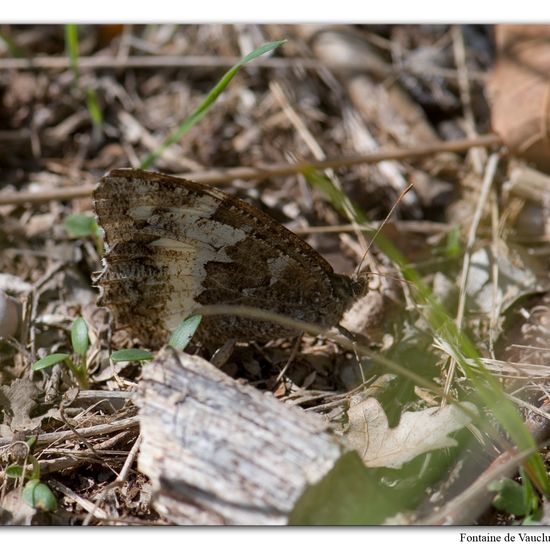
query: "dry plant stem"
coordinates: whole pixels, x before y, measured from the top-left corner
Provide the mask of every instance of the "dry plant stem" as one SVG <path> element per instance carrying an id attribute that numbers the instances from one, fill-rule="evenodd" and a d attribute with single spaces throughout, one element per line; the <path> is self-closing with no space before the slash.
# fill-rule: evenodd
<path id="1" fill-rule="evenodd" d="M 447 233 L 452 230 L 452 226 L 448 224 L 444 223 L 420 220 L 393 220 L 390 222 L 401 231 L 416 233 L 424 233 L 431 234 L 437 232 Z M 353 232 L 356 226 L 351 224 L 341 224 L 343 225 L 319 226 L 315 226 L 292 228 L 293 232 L 299 235 L 304 234 L 332 233 Z M 375 220 L 368 224 L 358 224 L 357 227 L 362 231 L 372 231 L 387 223 L 387 220 Z"/>
<path id="2" fill-rule="evenodd" d="M 109 423 L 99 425 L 90 427 L 79 428 L 78 433 L 79 437 L 87 437 L 103 435 L 128 429 L 139 425 L 139 419 L 136 417 L 119 420 L 115 420 Z M 38 445 L 55 443 L 62 440 L 78 438 L 72 430 L 67 430 L 60 432 L 55 432 L 40 434 L 37 443 Z M 11 439 L 3 438 L 0 441 L 0 448 L 11 443 Z"/>
<path id="3" fill-rule="evenodd" d="M 302 338 L 302 333 L 296 339 L 294 344 L 290 355 L 286 363 L 281 371 L 276 378 L 275 383 L 279 383 L 286 373 L 286 372 L 294 360 L 298 351 Z"/>
<path id="4" fill-rule="evenodd" d="M 302 137 L 317 161 L 326 160 L 326 156 L 318 143 L 305 124 L 296 112 L 291 105 L 282 88 L 277 82 L 270 81 L 270 90 L 281 106 L 284 112 L 297 131 Z M 364 249 L 368 246 L 363 234 L 358 228 L 354 220 L 353 211 L 348 201 L 344 201 L 344 206 L 347 216 L 354 228 L 355 234 L 359 242 Z M 337 189 L 342 192 L 342 185 L 332 169 L 326 169 L 326 175 Z"/>
<path id="5" fill-rule="evenodd" d="M 464 115 L 466 126 L 466 132 L 469 138 L 473 138 L 477 137 L 475 121 L 471 100 L 471 95 L 466 57 L 466 50 L 462 31 L 459 25 L 452 26 L 452 34 L 453 50 L 458 72 L 458 81 L 461 100 L 463 107 Z M 481 174 L 483 170 L 483 157 L 479 149 L 474 148 L 470 152 L 472 156 L 474 167 L 477 174 Z"/>
<path id="6" fill-rule="evenodd" d="M 108 516 L 103 510 L 99 509 L 91 502 L 75 493 L 75 492 L 58 481 L 54 479 L 47 481 L 51 487 L 56 490 L 60 492 L 66 496 L 74 501 L 86 511 L 88 512 L 98 519 L 104 519 Z"/>
<path id="7" fill-rule="evenodd" d="M 497 135 L 487 134 L 474 139 L 456 140 L 406 148 L 398 148 L 357 156 L 335 158 L 322 161 L 303 161 L 293 164 L 279 164 L 253 168 L 240 167 L 182 174 L 185 178 L 208 184 L 230 184 L 234 179 L 251 180 L 260 180 L 280 176 L 285 176 L 313 169 L 319 170 L 344 168 L 364 164 L 372 164 L 388 160 L 402 160 L 420 158 L 442 152 L 462 152 L 474 147 L 485 147 L 502 146 L 502 141 Z M 24 192 L 0 194 L 0 205 L 20 205 L 28 203 L 41 203 L 56 200 L 67 200 L 90 196 L 95 186 L 87 185 L 68 187 L 61 189 L 51 189 L 38 193 Z"/>
<path id="8" fill-rule="evenodd" d="M 29 323 L 29 340 L 31 356 L 36 358 L 36 349 L 35 344 L 36 332 L 36 328 L 34 321 L 37 317 L 39 300 L 41 295 L 41 287 L 47 282 L 59 271 L 65 267 L 66 263 L 61 261 L 57 261 L 47 270 L 45 274 L 40 277 L 33 285 L 33 290 L 31 293 L 31 307 Z M 32 377 L 32 372 L 29 367 L 29 377 Z"/>
<path id="9" fill-rule="evenodd" d="M 90 452 L 96 456 L 96 458 L 100 459 L 93 447 L 87 440 L 86 438 L 82 437 L 76 429 L 69 422 L 66 417 L 64 413 L 64 407 L 62 403 L 59 408 L 59 414 L 61 419 L 65 424 L 75 435 L 88 449 Z"/>
<path id="10" fill-rule="evenodd" d="M 241 59 L 239 57 L 197 56 L 127 56 L 122 55 L 116 56 L 85 56 L 79 57 L 79 70 L 152 68 L 156 70 L 160 68 L 211 68 L 222 69 L 231 67 Z M 358 59 L 353 63 L 321 61 L 309 58 L 260 58 L 255 60 L 255 67 L 261 67 L 279 69 L 294 69 L 298 67 L 305 69 L 321 70 L 329 68 L 335 70 L 356 70 L 367 69 L 371 67 Z M 41 56 L 30 59 L 14 58 L 0 59 L 0 69 L 11 70 L 60 70 L 69 69 L 70 61 L 67 57 Z M 441 68 L 436 66 L 419 68 L 403 65 L 395 68 L 388 65 L 385 77 L 396 76 L 404 71 L 414 74 L 418 74 L 438 76 L 456 81 L 458 77 L 455 70 Z M 471 78 L 483 82 L 487 80 L 486 74 L 477 71 L 470 74 Z"/>
<path id="11" fill-rule="evenodd" d="M 88 525 L 93 516 L 97 517 L 96 510 L 99 510 L 99 506 L 103 501 L 111 489 L 125 482 L 130 471 L 130 469 L 136 458 L 142 441 L 141 433 L 136 439 L 129 453 L 121 470 L 114 481 L 106 486 L 99 496 L 96 501 L 92 510 L 88 510 L 88 514 L 83 523 L 83 525 Z"/>
<path id="12" fill-rule="evenodd" d="M 489 352 L 494 358 L 494 348 L 495 338 L 497 334 L 497 326 L 500 315 L 501 307 L 501 303 L 497 303 L 499 275 L 499 267 L 497 262 L 493 262 L 492 267 L 492 302 L 494 306 L 491 311 L 490 317 L 489 338 Z M 492 253 L 494 258 L 498 258 L 499 226 L 499 213 L 496 189 L 493 189 L 491 195 L 491 220 L 492 240 L 491 245 Z"/>
<path id="13" fill-rule="evenodd" d="M 495 153 L 490 156 L 488 160 L 476 209 L 469 233 L 464 256 L 459 289 L 459 302 L 457 310 L 456 323 L 457 327 L 461 329 L 463 321 L 466 299 L 466 286 L 468 278 L 471 256 L 475 242 L 476 234 L 481 218 L 494 178 L 500 157 L 499 153 Z M 444 391 L 444 398 L 442 401 L 442 407 L 446 404 L 456 368 L 456 361 L 452 358 L 445 382 Z"/>

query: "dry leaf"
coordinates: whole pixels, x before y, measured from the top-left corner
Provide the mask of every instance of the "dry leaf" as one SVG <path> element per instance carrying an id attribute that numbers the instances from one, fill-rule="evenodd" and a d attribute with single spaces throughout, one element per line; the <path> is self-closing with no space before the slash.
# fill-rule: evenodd
<path id="1" fill-rule="evenodd" d="M 536 269 L 537 267 L 531 259 L 519 249 L 513 250 L 506 247 L 501 242 L 498 248 L 498 257 L 494 257 L 489 248 L 482 248 L 472 254 L 466 289 L 468 296 L 474 301 L 479 310 L 488 313 L 494 311 L 504 311 L 520 298 L 542 291 L 543 287 L 537 283 Z M 498 272 L 497 289 L 494 288 L 493 279 L 493 263 L 498 265 Z"/>
<path id="2" fill-rule="evenodd" d="M 457 406 L 449 405 L 442 408 L 434 407 L 416 412 L 404 412 L 399 423 L 395 428 L 389 428 L 387 416 L 378 401 L 372 397 L 350 407 L 348 412 L 349 424 L 347 435 L 347 443 L 360 454 L 367 467 L 384 467 L 397 469 L 420 454 L 433 450 L 456 445 L 456 441 L 447 435 L 464 427 L 471 422 L 471 417 Z M 462 407 L 467 408 L 473 415 L 478 411 L 471 403 L 462 403 Z"/>
<path id="3" fill-rule="evenodd" d="M 496 65 L 488 83 L 488 90 L 492 100 L 492 126 L 512 152 L 534 163 L 543 170 L 550 170 L 550 70 L 550 25 L 498 25 L 495 32 L 498 52 Z"/>

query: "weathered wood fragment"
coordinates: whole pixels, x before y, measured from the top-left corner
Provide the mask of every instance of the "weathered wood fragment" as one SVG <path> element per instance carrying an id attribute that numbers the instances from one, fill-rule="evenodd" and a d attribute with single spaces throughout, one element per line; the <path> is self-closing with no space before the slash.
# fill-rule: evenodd
<path id="1" fill-rule="evenodd" d="M 316 482 L 329 472 L 344 451 L 337 438 L 330 434 L 322 418 L 280 402 L 272 396 L 231 378 L 203 359 L 165 348 L 144 371 L 138 402 L 143 440 L 138 466 L 153 482 L 155 508 L 164 517 L 177 524 L 199 524 L 270 525 L 285 524 L 294 504 L 307 486 Z"/>

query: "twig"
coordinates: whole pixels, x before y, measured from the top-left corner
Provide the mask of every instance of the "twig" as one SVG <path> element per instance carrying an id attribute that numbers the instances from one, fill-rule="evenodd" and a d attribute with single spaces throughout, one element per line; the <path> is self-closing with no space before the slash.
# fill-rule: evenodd
<path id="1" fill-rule="evenodd" d="M 112 489 L 126 481 L 131 466 L 135 460 L 141 444 L 142 438 L 141 434 L 139 434 L 130 451 L 121 470 L 114 481 L 107 485 L 105 488 L 97 498 L 92 509 L 87 512 L 89 512 L 82 525 L 88 525 L 92 517 L 95 516 L 95 511 L 98 510 L 100 505 L 104 500 L 107 495 Z"/>
<path id="2" fill-rule="evenodd" d="M 87 437 L 102 435 L 127 429 L 139 425 L 139 419 L 135 417 L 119 420 L 115 420 L 109 423 L 90 427 L 85 427 L 79 428 L 78 432 L 80 436 Z M 37 445 L 50 444 L 65 439 L 75 439 L 76 437 L 74 433 L 70 430 L 40 434 L 38 437 Z M 10 444 L 12 439 L 3 438 L 0 441 L 0 447 Z"/>
<path id="3" fill-rule="evenodd" d="M 239 61 L 239 57 L 195 56 L 183 56 L 179 55 L 167 56 L 141 56 L 117 57 L 102 55 L 104 56 L 83 56 L 79 58 L 79 69 L 84 70 L 113 69 L 158 68 L 176 68 L 180 67 L 191 68 L 229 68 Z M 259 67 L 279 69 L 294 69 L 298 66 L 301 68 L 318 70 L 328 68 L 334 70 L 358 70 L 371 68 L 370 64 L 365 62 L 359 57 L 352 62 L 333 62 L 301 57 L 291 58 L 273 58 L 257 59 L 254 66 Z M 50 56 L 39 56 L 32 59 L 12 58 L 0 59 L 0 69 L 13 70 L 65 70 L 69 68 L 69 59 L 65 56 L 58 57 Z M 386 70 L 378 69 L 386 74 L 380 75 L 386 77 L 395 76 L 404 72 L 415 74 L 431 75 L 438 76 L 455 81 L 458 77 L 456 71 L 435 66 L 431 67 L 416 67 L 405 65 L 394 67 L 388 65 Z M 483 82 L 487 80 L 487 75 L 478 71 L 469 73 L 471 78 Z"/>
<path id="4" fill-rule="evenodd" d="M 466 61 L 466 50 L 462 31 L 460 25 L 454 25 L 452 28 L 453 49 L 455 61 L 458 71 L 458 81 L 461 101 L 463 108 L 464 118 L 466 125 L 466 133 L 469 138 L 476 138 L 477 134 L 474 114 L 472 106 L 468 69 Z M 471 152 L 474 166 L 476 173 L 481 174 L 483 169 L 483 157 L 479 149 L 475 148 Z"/>
<path id="5" fill-rule="evenodd" d="M 51 487 L 65 495 L 67 497 L 73 500 L 85 510 L 98 519 L 104 519 L 108 516 L 103 510 L 99 509 L 91 502 L 75 493 L 75 492 L 58 481 L 54 479 L 50 479 L 48 482 Z"/>
<path id="6" fill-rule="evenodd" d="M 315 169 L 317 170 L 345 168 L 363 164 L 373 164 L 388 160 L 404 160 L 424 157 L 443 152 L 462 152 L 474 147 L 485 147 L 502 146 L 502 140 L 496 134 L 487 134 L 474 139 L 446 141 L 407 148 L 397 148 L 356 156 L 333 158 L 322 161 L 303 161 L 292 164 L 276 164 L 253 168 L 243 167 L 222 169 L 200 172 L 193 172 L 182 175 L 187 178 L 198 182 L 210 184 L 228 184 L 236 179 L 247 180 L 260 180 L 280 176 L 286 176 Z M 65 187 L 61 189 L 51 189 L 37 193 L 28 192 L 6 193 L 0 194 L 0 205 L 20 205 L 28 203 L 41 203 L 53 200 L 67 200 L 90 196 L 96 185 L 87 184 L 73 187 Z"/>
<path id="7" fill-rule="evenodd" d="M 434 222 L 427 220 L 392 220 L 391 224 L 395 225 L 400 231 L 415 233 L 425 233 L 430 234 L 437 232 L 447 233 L 454 229 L 452 225 L 440 222 Z M 312 226 L 292 228 L 292 231 L 296 234 L 315 234 L 351 232 L 355 231 L 355 226 L 351 224 L 341 224 L 343 225 L 319 226 Z M 362 231 L 373 231 L 385 223 L 386 220 L 374 220 L 367 224 L 358 224 L 357 227 Z"/>

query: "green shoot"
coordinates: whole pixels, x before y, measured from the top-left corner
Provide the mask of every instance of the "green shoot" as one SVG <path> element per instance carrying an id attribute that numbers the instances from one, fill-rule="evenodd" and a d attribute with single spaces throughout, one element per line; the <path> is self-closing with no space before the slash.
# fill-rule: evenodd
<path id="1" fill-rule="evenodd" d="M 103 245 L 103 232 L 97 223 L 95 217 L 84 214 L 76 213 L 68 216 L 64 221 L 63 226 L 69 237 L 76 238 L 91 237 L 94 242 L 95 247 L 99 255 L 102 255 Z"/>
<path id="2" fill-rule="evenodd" d="M 226 72 L 219 82 L 218 82 L 199 106 L 187 119 L 183 121 L 177 129 L 170 135 L 166 139 L 158 148 L 149 154 L 141 161 L 140 166 L 143 170 L 150 168 L 169 146 L 177 142 L 194 126 L 205 116 L 209 109 L 241 68 L 247 63 L 264 54 L 277 48 L 285 42 L 285 40 L 280 40 L 265 44 L 256 49 L 244 57 Z"/>
<path id="3" fill-rule="evenodd" d="M 462 250 L 460 239 L 460 231 L 458 227 L 453 227 L 451 231 L 447 235 L 446 243 L 445 248 L 445 255 L 449 258 L 453 258 L 457 257 L 461 254 Z"/>
<path id="4" fill-rule="evenodd" d="M 172 334 L 168 344 L 177 350 L 182 351 L 186 348 L 196 331 L 202 319 L 202 315 L 194 315 L 187 318 L 178 325 Z"/>
<path id="5" fill-rule="evenodd" d="M 78 38 L 78 32 L 77 25 L 73 24 L 67 24 L 65 27 L 65 39 L 67 54 L 69 57 L 71 71 L 73 75 L 75 86 L 78 86 L 80 74 L 79 73 L 79 65 L 78 61 L 79 57 Z"/>
<path id="6" fill-rule="evenodd" d="M 4 471 L 6 477 L 13 479 L 29 479 L 22 490 L 22 499 L 30 506 L 37 509 L 48 512 L 54 512 L 57 508 L 57 500 L 48 486 L 44 483 L 40 481 L 40 465 L 38 461 L 31 453 L 26 459 L 32 464 L 32 471 L 25 470 L 22 465 L 16 464 L 12 464 L 6 467 Z"/>
<path id="7" fill-rule="evenodd" d="M 81 357 L 85 357 L 87 353 L 89 346 L 89 341 L 88 328 L 85 321 L 82 317 L 78 317 L 73 323 L 71 327 L 71 340 L 74 352 Z"/>
<path id="8" fill-rule="evenodd" d="M 488 489 L 497 493 L 492 503 L 493 507 L 500 511 L 520 517 L 524 517 L 530 521 L 535 520 L 540 514 L 540 509 L 537 495 L 527 477 L 525 477 L 522 484 L 510 479 L 503 479 L 491 482 L 488 486 Z"/>
<path id="9" fill-rule="evenodd" d="M 57 508 L 57 500 L 48 486 L 37 479 L 31 479 L 26 484 L 23 490 L 22 495 L 23 500 L 30 506 L 37 509 L 48 512 L 54 512 Z"/>
<path id="10" fill-rule="evenodd" d="M 128 362 L 133 361 L 137 362 L 148 361 L 152 360 L 154 356 L 153 353 L 147 350 L 139 349 L 126 349 L 116 351 L 111 354 L 111 360 L 114 362 Z"/>
<path id="11" fill-rule="evenodd" d="M 78 382 L 79 386 L 83 389 L 87 389 L 89 385 L 86 358 L 89 345 L 88 328 L 83 318 L 79 317 L 73 323 L 71 327 L 71 340 L 74 353 L 78 359 L 76 366 L 69 353 L 62 353 L 50 354 L 35 362 L 32 366 L 32 371 L 38 371 L 62 363 L 66 365 Z"/>
<path id="12" fill-rule="evenodd" d="M 65 39 L 67 54 L 69 57 L 71 71 L 73 75 L 75 88 L 79 86 L 80 77 L 79 60 L 79 53 L 78 30 L 77 25 L 68 23 L 65 27 Z M 86 88 L 85 92 L 86 96 L 86 104 L 95 131 L 99 132 L 103 122 L 103 116 L 95 91 L 90 88 Z"/>
<path id="13" fill-rule="evenodd" d="M 78 357 L 78 365 L 70 370 L 72 370 L 79 382 L 80 386 L 84 388 L 88 386 L 88 382 L 86 358 L 89 346 L 89 337 L 87 324 L 82 317 L 78 317 L 73 323 L 71 327 L 71 342 L 75 353 Z"/>
<path id="14" fill-rule="evenodd" d="M 6 476 L 7 477 L 13 479 L 17 479 L 21 478 L 24 474 L 24 471 L 22 466 L 18 464 L 12 464 L 8 466 L 7 466 L 4 472 Z"/>
<path id="15" fill-rule="evenodd" d="M 64 362 L 71 357 L 66 353 L 57 353 L 48 355 L 35 362 L 32 367 L 32 371 L 37 371 L 54 366 L 55 365 Z"/>
<path id="16" fill-rule="evenodd" d="M 202 315 L 194 315 L 187 318 L 178 325 L 171 336 L 168 344 L 177 350 L 182 351 L 186 348 L 196 331 L 202 319 Z M 154 358 L 154 354 L 148 350 L 138 349 L 117 350 L 110 355 L 113 362 L 124 362 L 131 361 L 140 362 L 149 361 Z"/>

